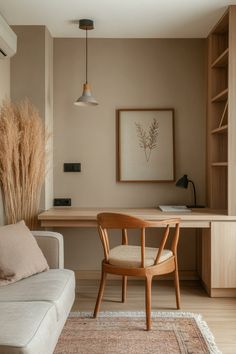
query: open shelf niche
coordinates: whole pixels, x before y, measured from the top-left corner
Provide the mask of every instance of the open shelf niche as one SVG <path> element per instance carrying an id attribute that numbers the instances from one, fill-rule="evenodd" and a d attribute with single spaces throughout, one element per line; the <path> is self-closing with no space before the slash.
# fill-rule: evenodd
<path id="1" fill-rule="evenodd" d="M 236 215 L 236 194 L 233 190 L 236 179 L 236 83 L 235 75 L 232 74 L 236 72 L 236 6 L 232 5 L 227 10 L 223 16 L 210 33 L 208 37 L 208 107 L 207 158 L 207 175 L 208 207 L 215 209 L 225 209 L 229 215 Z"/>

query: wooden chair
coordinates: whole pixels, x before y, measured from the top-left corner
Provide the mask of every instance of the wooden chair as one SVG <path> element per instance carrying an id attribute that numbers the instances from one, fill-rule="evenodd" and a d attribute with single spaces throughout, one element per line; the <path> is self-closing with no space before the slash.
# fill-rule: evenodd
<path id="1" fill-rule="evenodd" d="M 126 301 L 127 281 L 127 276 L 145 277 L 146 283 L 146 326 L 147 330 L 151 330 L 151 289 L 153 276 L 174 272 L 174 279 L 177 309 L 180 309 L 180 296 L 177 257 L 177 247 L 179 236 L 179 225 L 180 219 L 171 219 L 159 221 L 147 221 L 134 217 L 128 215 L 112 213 L 100 213 L 97 217 L 99 234 L 103 245 L 105 259 L 102 262 L 102 272 L 100 286 L 94 311 L 94 317 L 97 317 L 103 295 L 107 273 L 114 274 L 122 276 L 122 302 Z M 164 231 L 159 248 L 145 247 L 145 234 L 146 228 L 159 228 L 164 226 Z M 122 229 L 122 245 L 110 249 L 109 244 L 108 229 Z M 141 242 L 141 246 L 134 246 L 128 245 L 128 236 L 127 229 L 140 229 Z M 164 248 L 166 244 L 171 226 L 175 226 L 171 247 L 169 250 Z"/>

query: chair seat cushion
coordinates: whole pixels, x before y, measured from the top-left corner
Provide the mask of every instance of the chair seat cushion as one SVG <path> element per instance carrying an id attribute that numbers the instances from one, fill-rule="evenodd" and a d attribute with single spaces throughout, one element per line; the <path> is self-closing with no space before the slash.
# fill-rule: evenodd
<path id="1" fill-rule="evenodd" d="M 32 276 L 15 283 L 2 287 L 0 287 L 0 304 L 3 302 L 11 302 L 22 301 L 26 302 L 45 301 L 55 305 L 58 319 L 62 316 L 66 316 L 70 310 L 73 301 L 75 285 L 74 271 L 63 269 L 50 269 L 51 270 L 38 274 Z"/>
<path id="2" fill-rule="evenodd" d="M 109 264 L 121 267 L 130 268 L 136 268 L 141 267 L 141 246 L 124 245 L 120 245 L 110 250 L 109 257 Z M 154 265 L 157 254 L 159 249 L 157 248 L 145 247 L 145 267 Z M 164 261 L 173 256 L 172 250 L 164 249 L 162 252 L 159 263 Z"/>

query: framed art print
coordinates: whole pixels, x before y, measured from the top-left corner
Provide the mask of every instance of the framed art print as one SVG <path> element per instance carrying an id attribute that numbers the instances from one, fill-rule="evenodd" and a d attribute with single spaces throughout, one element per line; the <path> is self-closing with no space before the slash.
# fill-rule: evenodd
<path id="1" fill-rule="evenodd" d="M 175 180 L 174 161 L 174 109 L 117 109 L 117 173 L 118 181 L 123 182 L 172 182 Z"/>

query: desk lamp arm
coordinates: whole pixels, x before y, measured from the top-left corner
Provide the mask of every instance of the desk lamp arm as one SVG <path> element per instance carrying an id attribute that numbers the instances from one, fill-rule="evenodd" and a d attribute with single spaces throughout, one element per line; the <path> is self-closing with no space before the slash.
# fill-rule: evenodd
<path id="1" fill-rule="evenodd" d="M 194 199 L 194 206 L 195 208 L 197 204 L 196 203 L 196 191 L 194 182 L 191 180 L 189 180 L 187 181 L 191 183 L 193 187 Z"/>

